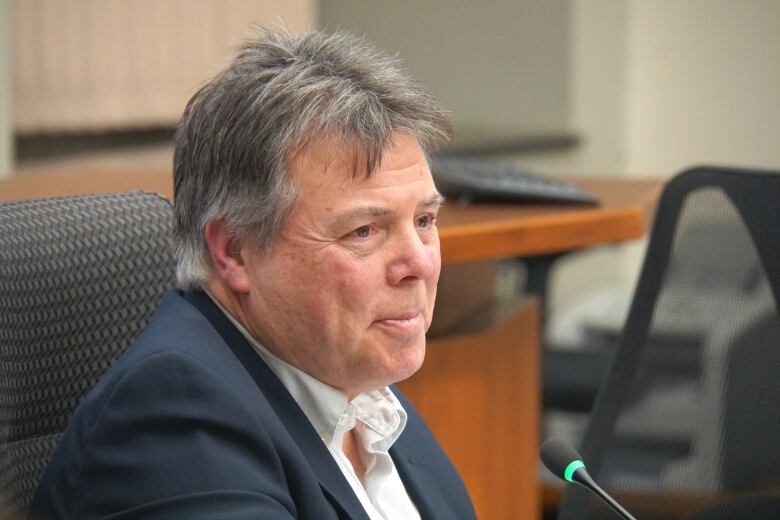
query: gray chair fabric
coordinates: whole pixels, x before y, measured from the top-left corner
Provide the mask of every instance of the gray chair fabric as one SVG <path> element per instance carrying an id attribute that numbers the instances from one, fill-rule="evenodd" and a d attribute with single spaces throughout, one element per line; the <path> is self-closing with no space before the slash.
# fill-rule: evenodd
<path id="1" fill-rule="evenodd" d="M 36 200 L 0 204 L 0 490 L 7 501 L 21 508 L 27 507 L 43 470 L 78 401 L 146 324 L 164 291 L 173 284 L 173 260 L 171 246 L 171 207 L 167 200 L 151 193 L 129 192 L 125 193 Z"/>

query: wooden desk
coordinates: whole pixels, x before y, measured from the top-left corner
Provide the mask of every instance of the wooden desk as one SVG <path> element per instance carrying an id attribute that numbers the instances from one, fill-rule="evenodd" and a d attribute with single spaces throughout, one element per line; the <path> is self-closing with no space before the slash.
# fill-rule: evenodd
<path id="1" fill-rule="evenodd" d="M 146 190 L 158 193 L 172 199 L 172 176 L 170 170 L 123 170 L 115 169 L 103 170 L 87 169 L 85 170 L 65 170 L 53 172 L 28 172 L 0 181 L 0 201 L 16 200 L 114 192 L 133 190 Z"/>
<path id="2" fill-rule="evenodd" d="M 594 179 L 577 181 L 578 185 L 600 197 L 602 203 L 599 207 L 545 204 L 479 204 L 461 207 L 454 203 L 443 207 L 439 220 L 443 263 L 467 262 L 505 257 L 522 257 L 565 252 L 601 244 L 618 242 L 639 238 L 645 234 L 661 185 L 657 180 Z"/>
<path id="3" fill-rule="evenodd" d="M 458 333 L 430 339 L 425 364 L 419 372 L 400 385 L 430 425 L 465 480 L 481 520 L 527 519 L 538 518 L 541 510 L 541 490 L 537 479 L 540 408 L 539 354 L 539 302 L 533 298 L 517 301 L 509 311 L 490 306 L 460 325 Z M 439 223 L 443 261 L 446 266 L 510 257 L 556 254 L 582 248 L 638 238 L 645 234 L 660 184 L 655 181 L 589 180 L 579 184 L 602 198 L 602 206 L 519 205 L 495 204 L 462 207 L 453 203 L 442 208 Z M 172 197 L 170 174 L 164 171 L 150 172 L 107 171 L 29 174 L 0 183 L 0 200 L 8 200 L 144 189 Z M 440 295 L 437 310 L 444 304 Z"/>

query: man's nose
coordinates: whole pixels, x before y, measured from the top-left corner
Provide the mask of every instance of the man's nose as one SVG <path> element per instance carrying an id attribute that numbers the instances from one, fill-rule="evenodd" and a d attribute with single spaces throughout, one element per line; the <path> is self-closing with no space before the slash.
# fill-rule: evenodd
<path id="1" fill-rule="evenodd" d="M 388 274 L 391 284 L 397 284 L 407 280 L 426 279 L 434 275 L 438 264 L 437 259 L 440 253 L 438 242 L 433 236 L 425 240 L 418 234 L 417 229 L 403 233 L 393 245 L 394 249 Z"/>

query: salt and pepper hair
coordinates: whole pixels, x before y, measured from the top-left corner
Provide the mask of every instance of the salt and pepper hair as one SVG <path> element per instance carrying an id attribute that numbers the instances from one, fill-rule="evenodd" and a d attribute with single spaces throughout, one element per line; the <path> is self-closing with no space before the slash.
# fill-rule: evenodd
<path id="1" fill-rule="evenodd" d="M 331 138 L 339 151 L 352 154 L 353 174 L 371 175 L 389 144 L 393 131 L 411 133 L 427 155 L 450 137 L 452 130 L 447 115 L 428 92 L 402 69 L 398 59 L 383 53 L 367 41 L 344 32 L 294 34 L 285 29 L 259 29 L 260 36 L 245 43 L 231 64 L 205 85 L 189 101 L 176 131 L 174 158 L 174 234 L 177 262 L 177 286 L 184 288 L 201 286 L 211 274 L 211 261 L 203 233 L 207 222 L 220 218 L 229 230 L 251 247 L 268 252 L 296 201 L 296 190 L 286 177 L 287 164 L 293 156 L 320 138 Z"/>

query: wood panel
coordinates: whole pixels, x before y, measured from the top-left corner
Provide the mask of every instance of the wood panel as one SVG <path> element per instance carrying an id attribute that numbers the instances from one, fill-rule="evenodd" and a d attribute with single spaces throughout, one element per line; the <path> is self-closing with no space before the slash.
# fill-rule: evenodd
<path id="1" fill-rule="evenodd" d="M 311 0 L 132 0 L 60 0 L 10 0 L 11 45 L 14 50 L 13 69 L 14 129 L 19 133 L 127 128 L 142 126 L 175 125 L 188 99 L 202 82 L 214 75 L 234 53 L 233 48 L 251 33 L 250 23 L 276 24 L 283 21 L 295 30 L 303 31 L 316 22 L 316 3 Z"/>
<path id="2" fill-rule="evenodd" d="M 539 376 L 539 312 L 536 300 L 525 299 L 505 318 L 495 317 L 496 307 L 482 315 L 486 322 L 476 331 L 448 335 L 429 340 L 425 362 L 418 373 L 398 385 L 424 417 L 460 473 L 468 489 L 479 518 L 484 520 L 523 519 L 540 518 L 540 495 L 537 479 L 537 453 L 539 442 L 540 389 Z"/>

